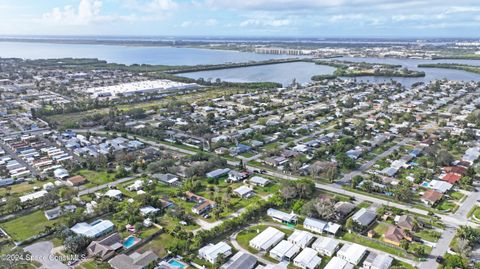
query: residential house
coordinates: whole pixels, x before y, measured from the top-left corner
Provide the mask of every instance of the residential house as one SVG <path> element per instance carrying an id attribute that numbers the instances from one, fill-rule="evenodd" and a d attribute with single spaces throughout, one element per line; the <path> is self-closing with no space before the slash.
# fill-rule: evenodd
<path id="1" fill-rule="evenodd" d="M 301 248 L 297 246 L 290 242 L 286 240 L 282 240 L 281 242 L 277 244 L 274 248 L 270 250 L 269 255 L 273 258 L 279 261 L 291 261 L 295 255 L 299 253 Z"/>
<path id="2" fill-rule="evenodd" d="M 335 236 L 341 227 L 341 225 L 331 222 L 327 222 L 320 220 L 312 218 L 307 217 L 304 221 L 303 226 L 304 228 L 317 233 L 321 234 L 325 232 L 325 233 L 329 233 Z"/>
<path id="3" fill-rule="evenodd" d="M 224 242 L 220 242 L 216 244 L 209 244 L 203 247 L 199 250 L 199 257 L 202 259 L 206 260 L 212 264 L 216 264 L 217 258 L 221 255 L 226 258 L 230 256 L 232 253 L 232 249 L 229 245 Z"/>
<path id="4" fill-rule="evenodd" d="M 192 208 L 192 212 L 197 213 L 195 214 L 201 215 L 205 213 L 210 210 L 216 206 L 215 202 L 193 193 L 188 191 L 186 194 L 187 201 L 194 202 L 197 204 Z"/>
<path id="5" fill-rule="evenodd" d="M 329 262 L 324 268 L 325 269 L 354 269 L 354 265 L 343 259 L 338 257 L 333 257 Z"/>
<path id="6" fill-rule="evenodd" d="M 267 228 L 255 237 L 249 241 L 249 246 L 260 251 L 266 251 L 270 250 L 273 246 L 280 242 L 285 237 L 285 233 L 282 232 L 272 227 L 267 227 Z"/>
<path id="7" fill-rule="evenodd" d="M 251 185 L 252 184 L 256 186 L 259 186 L 264 187 L 271 183 L 271 181 L 265 178 L 257 176 L 253 176 L 249 181 Z"/>
<path id="8" fill-rule="evenodd" d="M 400 215 L 402 216 L 397 216 L 395 219 L 396 225 L 402 229 L 411 231 L 415 229 L 415 219 L 409 215 Z"/>
<path id="9" fill-rule="evenodd" d="M 393 263 L 393 258 L 387 254 L 381 253 L 370 252 L 369 254 L 363 263 L 363 269 L 386 269 L 390 268 Z"/>
<path id="10" fill-rule="evenodd" d="M 49 220 L 52 220 L 58 218 L 62 213 L 61 207 L 59 206 L 56 207 L 48 210 L 45 210 L 44 213 L 45 217 Z"/>
<path id="11" fill-rule="evenodd" d="M 337 252 L 337 257 L 338 257 L 347 261 L 351 263 L 351 264 L 358 265 L 359 263 L 367 253 L 367 249 L 363 246 L 358 244 L 344 244 L 342 248 Z"/>
<path id="12" fill-rule="evenodd" d="M 322 255 L 327 256 L 333 256 L 340 246 L 340 241 L 336 239 L 328 237 L 318 237 L 318 239 L 312 244 L 312 248 Z"/>
<path id="13" fill-rule="evenodd" d="M 75 224 L 74 226 L 69 229 L 76 234 L 83 235 L 90 238 L 97 238 L 105 235 L 113 231 L 115 226 L 114 225 L 111 221 L 107 220 L 102 220 L 100 219 L 90 223 L 83 222 Z"/>
<path id="14" fill-rule="evenodd" d="M 123 196 L 122 192 L 119 190 L 115 189 L 111 189 L 107 191 L 104 195 L 104 196 L 118 200 L 121 200 Z"/>
<path id="15" fill-rule="evenodd" d="M 241 186 L 232 191 L 241 198 L 249 198 L 255 195 L 254 191 L 249 187 L 247 186 Z"/>
<path id="16" fill-rule="evenodd" d="M 295 257 L 294 261 L 294 265 L 300 268 L 305 269 L 313 269 L 317 268 L 320 264 L 322 260 L 317 254 L 317 253 L 314 249 L 310 248 L 305 248 L 300 254 Z"/>
<path id="17" fill-rule="evenodd" d="M 230 169 L 229 168 L 225 168 L 223 169 L 217 169 L 206 174 L 207 178 L 218 178 L 228 174 L 230 171 Z"/>
<path id="18" fill-rule="evenodd" d="M 421 198 L 421 201 L 425 203 L 427 205 L 433 206 L 434 205 L 439 201 L 442 199 L 443 195 L 442 193 L 430 189 L 430 190 L 425 191 Z"/>
<path id="19" fill-rule="evenodd" d="M 334 205 L 335 211 L 337 215 L 337 218 L 341 220 L 346 218 L 355 208 L 355 205 L 349 202 L 339 201 L 341 202 L 338 202 Z"/>
<path id="20" fill-rule="evenodd" d="M 222 269 L 254 269 L 257 264 L 257 258 L 254 256 L 250 254 L 240 251 L 233 256 L 223 265 L 219 268 Z"/>
<path id="21" fill-rule="evenodd" d="M 165 174 L 156 174 L 152 175 L 153 178 L 167 185 L 170 185 L 175 186 L 179 184 L 180 182 L 180 181 L 179 177 L 173 174 L 167 173 Z"/>
<path id="22" fill-rule="evenodd" d="M 288 223 L 293 224 L 291 223 L 296 223 L 298 218 L 296 214 L 292 212 L 290 213 L 286 213 L 277 209 L 269 208 L 267 211 L 267 215 L 271 217 L 276 221 L 283 223 Z"/>
<path id="23" fill-rule="evenodd" d="M 67 184 L 73 187 L 82 185 L 86 183 L 86 179 L 82 176 L 80 175 L 75 176 L 71 177 L 66 180 Z"/>
<path id="24" fill-rule="evenodd" d="M 412 241 L 412 237 L 401 229 L 394 225 L 389 225 L 387 230 L 383 236 L 383 241 L 392 244 L 396 246 L 400 246 L 402 240 Z"/>
<path id="25" fill-rule="evenodd" d="M 115 255 L 116 251 L 123 248 L 122 239 L 118 233 L 113 233 L 113 234 L 101 240 L 97 241 L 92 241 L 87 248 L 88 256 L 97 258 L 104 261 L 110 258 Z"/>
<path id="26" fill-rule="evenodd" d="M 376 213 L 365 208 L 361 208 L 360 210 L 355 213 L 352 217 L 352 220 L 359 225 L 363 227 L 368 227 L 376 218 Z"/>
<path id="27" fill-rule="evenodd" d="M 310 245 L 310 243 L 314 240 L 314 236 L 310 233 L 306 231 L 300 230 L 294 230 L 294 231 L 287 239 L 287 240 L 303 249 Z"/>
<path id="28" fill-rule="evenodd" d="M 129 255 L 123 254 L 118 255 L 108 261 L 109 265 L 114 269 L 144 269 L 151 264 L 157 261 L 159 257 L 153 252 L 149 250 L 141 254 L 137 252 L 133 252 L 133 253 Z"/>
<path id="29" fill-rule="evenodd" d="M 243 172 L 239 172 L 234 170 L 231 170 L 228 174 L 228 181 L 231 182 L 237 182 L 242 181 L 248 177 L 248 174 Z"/>

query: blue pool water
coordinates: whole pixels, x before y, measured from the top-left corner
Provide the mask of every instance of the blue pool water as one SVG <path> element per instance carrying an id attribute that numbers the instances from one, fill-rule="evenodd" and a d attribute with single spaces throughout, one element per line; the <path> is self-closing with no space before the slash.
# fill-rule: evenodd
<path id="1" fill-rule="evenodd" d="M 175 267 L 181 268 L 181 269 L 185 268 L 185 265 L 181 263 L 174 259 L 171 259 L 167 262 L 171 265 Z"/>
<path id="2" fill-rule="evenodd" d="M 125 248 L 129 248 L 133 246 L 134 245 L 136 240 L 135 241 L 135 237 L 131 236 L 129 237 L 124 241 L 123 245 Z"/>
<path id="3" fill-rule="evenodd" d="M 429 183 L 428 182 L 424 182 L 420 185 L 423 187 L 429 187 Z"/>

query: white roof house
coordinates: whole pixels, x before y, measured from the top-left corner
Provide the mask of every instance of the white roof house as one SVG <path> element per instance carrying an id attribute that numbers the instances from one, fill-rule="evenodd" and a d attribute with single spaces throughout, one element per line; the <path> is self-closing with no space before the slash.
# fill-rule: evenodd
<path id="1" fill-rule="evenodd" d="M 306 231 L 299 230 L 295 230 L 288 238 L 287 240 L 296 245 L 302 248 L 304 248 L 308 246 L 314 239 L 314 236 L 310 233 Z"/>
<path id="2" fill-rule="evenodd" d="M 318 256 L 316 251 L 314 249 L 310 248 L 305 248 L 294 260 L 294 265 L 301 268 L 306 269 L 314 269 L 320 264 L 322 259 Z"/>
<path id="3" fill-rule="evenodd" d="M 346 261 L 338 257 L 333 257 L 330 261 L 324 268 L 325 269 L 354 269 L 354 265 L 353 265 Z"/>
<path id="4" fill-rule="evenodd" d="M 355 265 L 357 265 L 366 254 L 367 253 L 367 249 L 363 246 L 356 244 L 346 244 L 337 252 L 337 256 Z"/>
<path id="5" fill-rule="evenodd" d="M 59 168 L 55 170 L 54 171 L 54 177 L 58 179 L 63 179 L 68 177 L 69 175 L 69 174 L 67 170 L 63 168 Z"/>
<path id="6" fill-rule="evenodd" d="M 257 250 L 266 251 L 270 249 L 284 238 L 285 235 L 286 234 L 272 227 L 269 227 L 266 229 L 251 240 L 250 239 L 249 245 Z"/>
<path id="7" fill-rule="evenodd" d="M 248 198 L 253 196 L 254 194 L 253 190 L 250 187 L 242 185 L 234 190 L 234 194 L 235 193 L 239 196 L 243 198 Z"/>
<path id="8" fill-rule="evenodd" d="M 339 248 L 340 244 L 339 240 L 327 237 L 318 237 L 318 239 L 312 244 L 312 248 L 322 255 L 331 256 L 333 256 L 335 253 Z"/>
<path id="9" fill-rule="evenodd" d="M 249 181 L 251 182 L 249 183 L 259 186 L 264 186 L 268 185 L 271 181 L 265 178 L 257 176 L 253 176 Z"/>
<path id="10" fill-rule="evenodd" d="M 107 191 L 104 195 L 104 196 L 111 197 L 109 198 L 121 199 L 123 195 L 121 191 L 116 189 L 111 189 Z"/>
<path id="11" fill-rule="evenodd" d="M 206 260 L 214 265 L 219 255 L 223 255 L 225 257 L 229 257 L 232 253 L 232 249 L 229 245 L 224 242 L 220 242 L 214 245 L 212 244 L 209 244 L 203 247 L 199 250 L 199 257 Z"/>
<path id="12" fill-rule="evenodd" d="M 147 206 L 140 208 L 140 213 L 143 217 L 144 216 L 152 214 L 155 214 L 160 211 L 160 209 L 150 206 Z"/>
<path id="13" fill-rule="evenodd" d="M 364 269 L 389 269 L 393 262 L 393 258 L 392 257 L 388 255 L 383 253 L 379 253 L 371 252 L 364 261 L 363 266 Z"/>
<path id="14" fill-rule="evenodd" d="M 32 193 L 19 197 L 21 203 L 28 201 L 37 199 L 42 197 L 48 193 L 46 190 L 43 190 L 39 191 Z"/>
<path id="15" fill-rule="evenodd" d="M 331 222 L 327 222 L 320 220 L 312 218 L 306 217 L 303 224 L 304 228 L 317 233 L 322 233 L 326 232 L 334 235 L 338 232 L 341 227 L 341 225 Z"/>
<path id="16" fill-rule="evenodd" d="M 433 180 L 429 183 L 429 188 L 433 189 L 439 192 L 444 193 L 451 189 L 453 186 L 453 185 L 445 181 Z"/>
<path id="17" fill-rule="evenodd" d="M 297 220 L 297 215 L 292 212 L 293 213 L 286 213 L 282 211 L 271 208 L 270 207 L 267 211 L 267 215 L 271 217 L 275 220 L 284 223 L 295 223 Z"/>
<path id="18" fill-rule="evenodd" d="M 105 235 L 114 230 L 114 225 L 111 221 L 107 220 L 100 220 L 102 219 L 89 223 L 84 222 L 75 224 L 74 226 L 70 228 L 70 230 L 77 234 L 87 236 L 85 237 L 96 238 Z"/>
<path id="19" fill-rule="evenodd" d="M 269 252 L 271 257 L 277 260 L 282 261 L 286 260 L 289 261 L 300 251 L 300 247 L 299 247 L 288 241 L 284 240 L 283 240 L 277 245 Z"/>

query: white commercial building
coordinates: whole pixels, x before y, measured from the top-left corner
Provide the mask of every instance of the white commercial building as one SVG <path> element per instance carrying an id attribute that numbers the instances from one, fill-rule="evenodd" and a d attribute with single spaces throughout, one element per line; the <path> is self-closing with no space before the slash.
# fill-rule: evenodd
<path id="1" fill-rule="evenodd" d="M 363 246 L 356 244 L 346 244 L 337 252 L 337 256 L 355 265 L 359 265 L 358 264 L 366 254 L 367 253 L 367 249 Z"/>
<path id="2" fill-rule="evenodd" d="M 300 251 L 300 247 L 299 247 L 288 241 L 284 240 L 282 240 L 279 244 L 274 247 L 270 252 L 270 256 L 275 259 L 281 261 L 291 261 L 294 256 Z"/>
<path id="3" fill-rule="evenodd" d="M 140 94 L 148 94 L 159 93 L 177 90 L 192 89 L 198 88 L 198 85 L 193 83 L 188 84 L 169 80 L 155 80 L 151 81 L 146 81 L 126 83 L 111 86 L 88 88 L 83 91 L 88 94 L 93 98 L 103 97 L 107 97 L 130 96 Z"/>
<path id="4" fill-rule="evenodd" d="M 272 227 L 269 227 L 266 229 L 251 240 L 250 239 L 249 245 L 253 248 L 262 251 L 266 251 L 270 249 L 279 242 L 285 237 L 285 233 L 282 232 Z"/>
<path id="5" fill-rule="evenodd" d="M 313 269 L 317 268 L 319 264 L 320 264 L 322 259 L 318 256 L 316 251 L 314 249 L 310 248 L 305 248 L 294 260 L 294 265 L 301 268 L 306 269 Z"/>
<path id="6" fill-rule="evenodd" d="M 232 254 L 232 249 L 229 245 L 224 242 L 220 242 L 214 245 L 212 244 L 207 245 L 203 247 L 199 250 L 199 257 L 206 260 L 214 265 L 219 255 L 224 255 L 222 256 L 226 258 Z"/>
<path id="7" fill-rule="evenodd" d="M 306 231 L 299 230 L 295 230 L 288 238 L 287 240 L 296 245 L 302 248 L 306 248 L 314 239 L 314 236 L 310 233 Z"/>

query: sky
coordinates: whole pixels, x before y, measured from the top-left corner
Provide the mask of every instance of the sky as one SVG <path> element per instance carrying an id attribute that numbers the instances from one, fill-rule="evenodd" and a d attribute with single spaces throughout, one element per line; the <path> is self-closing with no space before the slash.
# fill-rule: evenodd
<path id="1" fill-rule="evenodd" d="M 0 35 L 108 35 L 203 36 L 261 36 L 284 37 L 378 37 L 382 38 L 407 37 L 461 37 L 480 38 L 480 0 L 39 0 L 0 0 Z"/>

